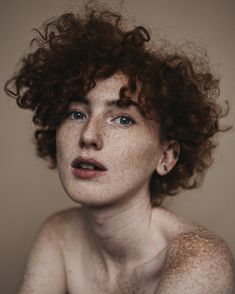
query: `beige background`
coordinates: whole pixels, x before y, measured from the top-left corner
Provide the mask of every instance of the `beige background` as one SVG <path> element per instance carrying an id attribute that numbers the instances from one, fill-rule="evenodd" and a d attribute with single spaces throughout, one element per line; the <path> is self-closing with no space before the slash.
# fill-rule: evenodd
<path id="1" fill-rule="evenodd" d="M 56 0 L 51 1 L 45 0 L 9 0 L 0 2 L 0 33 L 1 59 L 0 66 L 1 98 L 0 102 L 1 152 L 0 170 L 1 174 L 1 202 L 0 215 L 1 233 L 0 252 L 1 256 L 0 267 L 0 292 L 6 294 L 15 293 L 21 276 L 30 244 L 38 226 L 46 216 L 59 209 L 74 205 L 67 197 L 59 184 L 56 171 L 47 170 L 45 162 L 35 157 L 34 147 L 31 141 L 33 127 L 31 123 L 31 115 L 28 111 L 18 110 L 13 100 L 7 97 L 2 90 L 3 83 L 12 73 L 16 69 L 15 65 L 23 53 L 27 51 L 29 41 L 32 37 L 32 27 L 36 27 L 44 20 L 77 6 L 76 1 Z M 125 9 L 131 16 L 135 16 L 139 22 L 155 28 L 172 41 L 179 44 L 186 40 L 192 40 L 207 48 L 214 70 L 221 75 L 221 95 L 229 99 L 231 106 L 230 119 L 226 121 L 234 124 L 235 116 L 234 94 L 235 74 L 235 40 L 234 36 L 235 24 L 235 0 L 175 0 L 150 0 L 142 1 L 126 0 Z M 220 145 L 216 153 L 216 161 L 206 177 L 204 185 L 200 189 L 184 194 L 169 202 L 169 206 L 176 212 L 209 228 L 226 240 L 235 255 L 235 239 L 234 232 L 235 216 L 234 212 L 235 202 L 234 182 L 235 158 L 235 141 L 234 130 L 221 137 Z M 124 1 L 108 1 L 116 4 Z"/>

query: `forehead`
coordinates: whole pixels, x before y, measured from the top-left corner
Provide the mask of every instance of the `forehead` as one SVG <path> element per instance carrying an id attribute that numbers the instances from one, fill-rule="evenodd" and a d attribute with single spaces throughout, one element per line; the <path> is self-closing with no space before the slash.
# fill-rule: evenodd
<path id="1" fill-rule="evenodd" d="M 118 99 L 119 97 L 120 89 L 123 87 L 128 86 L 128 81 L 127 77 L 122 74 L 117 73 L 110 77 L 106 79 L 100 79 L 96 80 L 96 86 L 89 91 L 86 95 L 87 100 L 92 100 L 97 98 L 100 100 L 114 99 Z"/>
<path id="2" fill-rule="evenodd" d="M 75 96 L 70 102 L 75 102 L 82 103 L 89 106 L 93 108 L 104 107 L 114 107 L 126 109 L 135 109 L 143 116 L 147 118 L 156 120 L 156 116 L 155 112 L 153 108 L 149 108 L 146 113 L 145 100 L 143 97 L 139 97 L 141 92 L 141 87 L 140 82 L 136 81 L 136 91 L 130 91 L 129 82 L 129 78 L 125 75 L 121 73 L 117 73 L 112 76 L 108 78 L 104 79 L 96 79 L 94 88 L 93 88 L 86 93 L 84 97 Z"/>
<path id="3" fill-rule="evenodd" d="M 106 79 L 100 79 L 96 80 L 95 87 L 88 91 L 84 97 L 79 96 L 74 98 L 71 102 L 75 102 L 81 103 L 93 108 L 105 107 L 106 108 L 123 108 L 127 109 L 134 108 L 141 113 L 141 110 L 138 103 L 137 98 L 137 93 L 130 93 L 128 85 L 128 78 L 122 74 L 116 74 Z"/>

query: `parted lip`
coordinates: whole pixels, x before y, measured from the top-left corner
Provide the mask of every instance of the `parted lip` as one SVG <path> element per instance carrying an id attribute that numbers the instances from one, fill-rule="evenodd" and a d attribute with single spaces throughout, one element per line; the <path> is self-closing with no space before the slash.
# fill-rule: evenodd
<path id="1" fill-rule="evenodd" d="M 94 165 L 97 169 L 104 171 L 108 169 L 102 164 L 98 161 L 92 158 L 83 157 L 79 157 L 75 159 L 74 159 L 71 165 L 74 168 L 78 168 L 79 164 L 83 163 L 90 164 Z"/>

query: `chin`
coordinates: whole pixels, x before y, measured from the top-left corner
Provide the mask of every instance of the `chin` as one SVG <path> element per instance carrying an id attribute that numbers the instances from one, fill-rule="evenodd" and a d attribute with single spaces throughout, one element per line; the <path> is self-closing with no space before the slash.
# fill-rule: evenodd
<path id="1" fill-rule="evenodd" d="M 82 193 L 83 192 L 73 191 L 68 191 L 68 189 L 64 191 L 66 192 L 66 193 L 71 200 L 83 206 L 97 207 L 108 206 L 113 204 L 116 203 L 117 199 L 118 198 L 114 196 L 112 197 L 108 196 L 101 192 L 95 191 L 95 194 L 93 189 L 93 193 L 91 193 L 87 191 Z"/>

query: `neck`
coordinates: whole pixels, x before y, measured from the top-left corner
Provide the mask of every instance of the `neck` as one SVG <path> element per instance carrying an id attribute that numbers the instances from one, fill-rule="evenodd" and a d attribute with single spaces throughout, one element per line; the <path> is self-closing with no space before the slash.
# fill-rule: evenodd
<path id="1" fill-rule="evenodd" d="M 111 205 L 100 207 L 84 207 L 85 214 L 98 247 L 103 260 L 107 261 L 111 261 L 116 264 L 123 265 L 132 265 L 146 261 L 152 258 L 156 254 L 156 250 L 159 246 L 156 236 L 153 232 L 152 217 L 152 211 L 149 194 L 141 191 L 138 195 Z"/>

